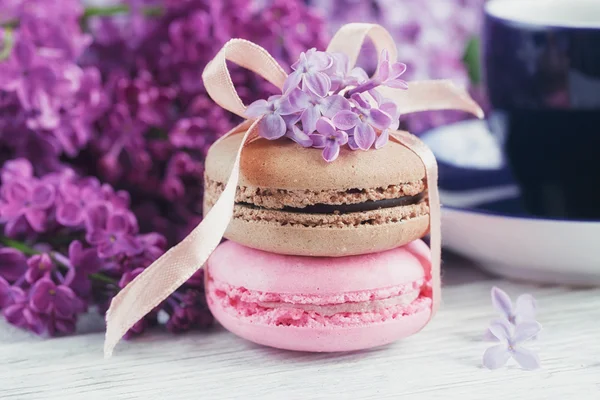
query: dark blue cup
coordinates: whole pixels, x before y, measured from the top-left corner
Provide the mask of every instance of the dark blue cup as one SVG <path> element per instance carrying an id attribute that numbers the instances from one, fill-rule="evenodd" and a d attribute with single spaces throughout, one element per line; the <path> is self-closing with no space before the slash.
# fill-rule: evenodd
<path id="1" fill-rule="evenodd" d="M 484 77 L 493 110 L 489 118 L 494 119 L 494 132 L 499 139 L 513 174 L 521 189 L 525 209 L 533 215 L 554 218 L 600 220 L 600 0 L 491 0 L 486 3 L 482 46 Z"/>

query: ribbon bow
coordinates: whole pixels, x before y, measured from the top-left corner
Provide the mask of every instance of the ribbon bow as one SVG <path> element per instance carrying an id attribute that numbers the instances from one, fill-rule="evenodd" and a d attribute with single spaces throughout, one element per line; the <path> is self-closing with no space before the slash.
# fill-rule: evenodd
<path id="1" fill-rule="evenodd" d="M 240 160 L 243 149 L 247 144 L 259 138 L 257 132 L 258 121 L 246 120 L 225 135 L 244 134 L 230 175 L 222 194 L 200 224 L 181 242 L 169 250 L 146 269 L 114 298 L 106 315 L 107 327 L 104 351 L 105 357 L 110 357 L 116 344 L 132 326 L 165 299 L 202 267 L 221 240 L 233 215 L 236 190 L 240 172 Z M 203 81 L 208 94 L 217 104 L 243 118 L 246 109 L 234 86 L 226 62 L 230 61 L 256 73 L 279 88 L 283 87 L 287 74 L 270 54 L 260 46 L 243 39 L 233 39 L 227 42 L 203 72 Z M 469 112 L 483 118 L 483 112 L 464 90 L 458 88 L 448 81 L 422 81 L 410 83 L 408 90 L 379 87 L 381 94 L 395 102 L 401 114 L 423 111 L 453 109 Z M 398 131 L 391 135 L 393 139 L 416 153 L 425 165 L 430 213 L 431 268 L 429 272 L 432 288 L 432 317 L 438 307 L 440 300 L 440 280 L 439 276 L 441 247 L 440 206 L 437 184 L 437 166 L 433 154 L 419 139 L 407 132 Z M 355 64 L 362 45 L 367 37 L 371 39 L 380 55 L 385 48 L 389 55 L 390 62 L 396 62 L 397 48 L 391 35 L 381 26 L 372 24 L 354 23 L 344 26 L 335 34 L 326 51 L 344 53 L 348 56 L 351 67 Z"/>

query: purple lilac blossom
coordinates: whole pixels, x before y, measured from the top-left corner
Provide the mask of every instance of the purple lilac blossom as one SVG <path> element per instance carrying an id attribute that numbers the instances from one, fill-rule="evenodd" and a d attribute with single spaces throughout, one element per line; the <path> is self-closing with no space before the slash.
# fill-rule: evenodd
<path id="1" fill-rule="evenodd" d="M 512 357 L 523 369 L 530 370 L 536 369 L 540 367 L 540 360 L 536 353 L 522 346 L 522 343 L 531 339 L 537 335 L 541 330 L 541 325 L 535 321 L 526 321 L 519 323 L 514 327 L 506 320 L 502 320 L 492 323 L 489 330 L 502 343 L 491 347 L 486 350 L 483 356 L 483 365 L 489 369 L 497 369 L 505 365 L 508 360 Z"/>
<path id="2" fill-rule="evenodd" d="M 386 86 L 398 89 L 407 89 L 409 85 L 399 77 L 406 71 L 406 65 L 398 62 L 391 63 L 386 49 L 382 51 L 376 72 L 370 80 L 363 69 L 358 68 L 350 69 L 347 57 L 341 54 L 320 52 L 313 48 L 306 53 L 302 53 L 299 60 L 291 67 L 295 70 L 288 77 L 280 95 L 272 96 L 268 100 L 258 100 L 249 105 L 246 112 L 247 118 L 261 118 L 258 126 L 259 136 L 271 140 L 279 139 L 284 136 L 295 141 L 303 147 L 323 148 L 323 158 L 328 162 L 334 161 L 339 155 L 340 146 L 347 144 L 351 150 L 367 150 L 373 147 L 380 149 L 388 142 L 390 131 L 398 129 L 400 115 L 395 104 L 390 100 L 383 97 L 375 89 L 380 86 Z M 317 126 L 320 122 L 321 131 Z"/>
<path id="3" fill-rule="evenodd" d="M 322 116 L 316 123 L 316 131 L 319 132 L 310 136 L 313 141 L 313 147 L 319 148 L 323 148 L 323 157 L 325 161 L 330 162 L 334 161 L 339 156 L 340 148 L 348 142 L 348 136 L 346 132 L 338 130 L 332 121 Z"/>

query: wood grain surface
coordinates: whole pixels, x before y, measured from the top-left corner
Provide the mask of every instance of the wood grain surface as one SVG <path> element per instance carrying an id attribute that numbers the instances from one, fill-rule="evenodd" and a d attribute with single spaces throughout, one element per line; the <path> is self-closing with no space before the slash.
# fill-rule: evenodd
<path id="1" fill-rule="evenodd" d="M 40 339 L 0 322 L 0 399 L 36 400 L 71 399 L 377 399 L 600 399 L 600 289 L 572 289 L 513 283 L 486 276 L 462 260 L 451 258 L 445 266 L 443 307 L 432 322 L 419 334 L 391 345 L 367 351 L 341 354 L 314 354 L 289 352 L 258 346 L 238 338 L 218 327 L 207 333 L 196 332 L 176 337 L 158 329 L 135 341 L 120 344 L 113 359 L 102 359 L 102 320 L 92 315 L 81 320 L 81 335 L 55 339 Z M 512 297 L 525 292 L 533 293 L 539 303 L 539 319 L 544 328 L 539 338 L 528 347 L 539 351 L 543 369 L 535 371 L 523 371 L 511 360 L 504 369 L 489 371 L 481 366 L 481 356 L 489 344 L 481 340 L 482 333 L 495 314 L 490 304 L 489 291 L 494 284 L 503 287 Z"/>

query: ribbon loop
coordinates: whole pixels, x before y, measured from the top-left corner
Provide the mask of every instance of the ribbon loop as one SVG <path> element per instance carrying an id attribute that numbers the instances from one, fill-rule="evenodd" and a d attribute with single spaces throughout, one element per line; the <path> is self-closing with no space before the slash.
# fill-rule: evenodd
<path id="1" fill-rule="evenodd" d="M 221 107 L 243 118 L 246 108 L 235 89 L 227 64 L 227 60 L 254 72 L 281 89 L 288 75 L 274 58 L 261 46 L 243 39 L 230 39 L 222 48 L 204 70 L 202 76 L 204 85 L 210 97 Z"/>
<path id="2" fill-rule="evenodd" d="M 427 81 L 422 81 L 410 82 L 407 90 L 398 89 L 381 86 L 376 89 L 381 95 L 393 101 L 401 114 L 405 114 L 425 111 L 448 110 L 458 110 L 470 113 L 476 116 L 480 119 L 484 117 L 484 113 L 480 106 L 474 101 L 464 89 L 460 88 L 448 80 L 431 80 Z"/>
<path id="3" fill-rule="evenodd" d="M 355 65 L 362 46 L 367 38 L 370 38 L 376 49 L 378 58 L 383 50 L 387 50 L 390 62 L 396 62 L 397 58 L 397 47 L 393 38 L 386 29 L 381 26 L 376 24 L 360 23 L 350 23 L 341 27 L 332 39 L 327 48 L 326 52 L 337 52 L 346 54 L 349 59 L 351 68 Z"/>

